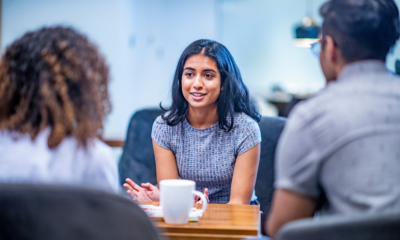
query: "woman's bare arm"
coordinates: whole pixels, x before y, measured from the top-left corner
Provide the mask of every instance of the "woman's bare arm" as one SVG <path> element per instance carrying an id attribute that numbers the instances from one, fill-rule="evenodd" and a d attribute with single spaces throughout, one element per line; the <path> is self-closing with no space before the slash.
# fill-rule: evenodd
<path id="1" fill-rule="evenodd" d="M 157 179 L 158 185 L 161 180 L 168 179 L 177 179 L 179 178 L 177 165 L 175 156 L 174 155 L 171 151 L 163 148 L 153 141 L 153 148 L 155 156 L 156 166 Z"/>
<path id="2" fill-rule="evenodd" d="M 260 155 L 260 144 L 258 144 L 249 150 L 237 157 L 235 165 L 233 177 L 232 181 L 231 192 L 230 200 L 228 204 L 248 204 L 250 203 L 255 184 L 257 173 Z"/>

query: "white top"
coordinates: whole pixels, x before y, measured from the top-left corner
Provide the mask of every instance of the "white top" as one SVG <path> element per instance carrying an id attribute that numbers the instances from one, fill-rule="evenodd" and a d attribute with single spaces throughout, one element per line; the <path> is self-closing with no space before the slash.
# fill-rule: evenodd
<path id="1" fill-rule="evenodd" d="M 387 70 L 383 62 L 370 60 L 357 62 L 347 65 L 342 71 L 337 81 L 331 83 L 319 94 L 297 105 L 290 116 L 280 139 L 277 151 L 276 178 L 275 187 L 289 189 L 302 194 L 317 198 L 321 197 L 324 192 L 327 201 L 320 215 L 347 214 L 365 212 L 400 211 L 400 77 L 392 74 Z"/>
<path id="2" fill-rule="evenodd" d="M 117 165 L 112 155 L 111 148 L 99 140 L 95 139 L 89 142 L 86 150 L 81 147 L 77 147 L 77 140 L 72 137 L 67 137 L 54 149 L 49 149 L 47 142 L 48 137 L 50 133 L 50 129 L 46 129 L 39 134 L 33 142 L 27 134 L 16 139 L 8 131 L 0 130 L 0 183 L 27 183 L 52 184 L 73 185 L 100 189 L 110 191 L 117 192 L 119 187 Z"/>

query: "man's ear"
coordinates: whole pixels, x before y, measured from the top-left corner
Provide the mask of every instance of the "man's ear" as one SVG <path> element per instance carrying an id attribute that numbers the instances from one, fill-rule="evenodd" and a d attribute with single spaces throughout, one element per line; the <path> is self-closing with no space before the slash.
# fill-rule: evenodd
<path id="1" fill-rule="evenodd" d="M 326 37 L 325 35 L 325 53 L 328 60 L 333 63 L 337 63 L 338 61 L 338 48 L 337 48 L 333 39 L 331 36 L 327 35 Z"/>

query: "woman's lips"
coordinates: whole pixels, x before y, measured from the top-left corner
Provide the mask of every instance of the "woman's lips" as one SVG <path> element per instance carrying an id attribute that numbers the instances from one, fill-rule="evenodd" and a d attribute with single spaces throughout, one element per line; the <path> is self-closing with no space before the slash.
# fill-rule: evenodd
<path id="1" fill-rule="evenodd" d="M 202 100 L 206 94 L 200 93 L 189 93 L 191 94 L 193 99 L 196 100 Z"/>

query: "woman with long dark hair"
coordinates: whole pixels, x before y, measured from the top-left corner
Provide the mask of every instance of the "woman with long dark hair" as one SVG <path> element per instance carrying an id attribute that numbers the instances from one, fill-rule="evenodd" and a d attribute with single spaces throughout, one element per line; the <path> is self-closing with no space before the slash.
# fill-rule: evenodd
<path id="1" fill-rule="evenodd" d="M 158 117 L 154 123 L 152 132 L 153 146 L 156 160 L 157 180 L 182 178 L 196 181 L 196 190 L 204 191 L 212 203 L 248 204 L 257 200 L 253 192 L 258 167 L 261 137 L 259 128 L 257 123 L 261 117 L 254 104 L 250 99 L 248 90 L 242 80 L 240 72 L 232 56 L 225 46 L 212 40 L 197 40 L 188 46 L 181 55 L 175 73 L 172 88 L 172 105 L 162 116 Z M 124 185 L 133 199 L 141 201 L 159 201 L 159 193 L 158 188 L 148 183 L 139 186 L 128 178 Z"/>

